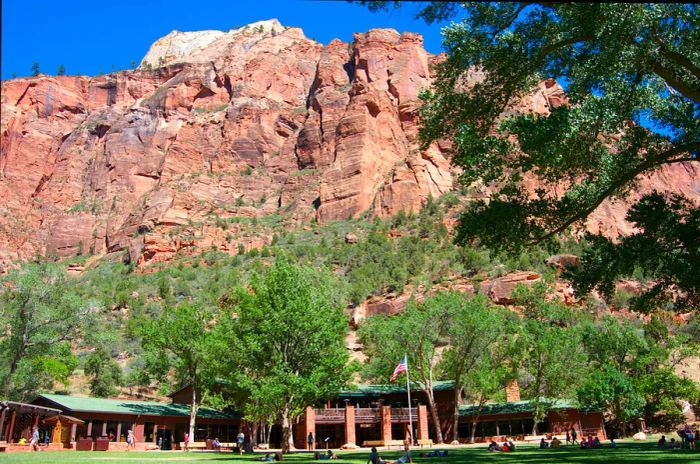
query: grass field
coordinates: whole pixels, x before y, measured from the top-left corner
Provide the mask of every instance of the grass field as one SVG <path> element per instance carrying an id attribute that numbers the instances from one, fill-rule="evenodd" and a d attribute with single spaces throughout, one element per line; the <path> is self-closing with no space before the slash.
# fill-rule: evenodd
<path id="1" fill-rule="evenodd" d="M 426 458 L 414 457 L 414 463 L 524 463 L 528 464 L 549 463 L 700 463 L 700 451 L 670 450 L 658 450 L 653 442 L 638 443 L 632 442 L 620 442 L 617 449 L 583 450 L 576 448 L 563 448 L 559 450 L 541 450 L 535 445 L 521 445 L 516 453 L 489 453 L 483 447 L 450 448 L 448 458 Z M 211 463 L 232 464 L 256 461 L 261 455 L 249 456 L 239 456 L 231 453 L 175 452 L 110 452 L 106 453 L 90 452 L 57 451 L 53 452 L 18 453 L 0 454 L 0 463 L 28 463 L 72 464 L 95 463 L 116 464 L 167 463 L 182 464 L 207 462 Z M 368 451 L 338 452 L 339 459 L 332 462 L 339 464 L 366 464 Z M 312 455 L 304 452 L 285 456 L 285 462 L 300 463 L 316 463 Z M 398 451 L 380 452 L 383 459 L 395 459 L 402 453 Z"/>

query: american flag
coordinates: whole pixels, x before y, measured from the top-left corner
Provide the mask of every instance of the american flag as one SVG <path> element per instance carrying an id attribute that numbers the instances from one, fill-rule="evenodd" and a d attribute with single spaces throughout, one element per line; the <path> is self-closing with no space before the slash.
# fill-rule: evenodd
<path id="1" fill-rule="evenodd" d="M 406 356 L 404 356 L 402 360 L 396 367 L 391 377 L 390 381 L 393 383 L 401 372 L 406 372 L 408 371 L 407 362 Z"/>

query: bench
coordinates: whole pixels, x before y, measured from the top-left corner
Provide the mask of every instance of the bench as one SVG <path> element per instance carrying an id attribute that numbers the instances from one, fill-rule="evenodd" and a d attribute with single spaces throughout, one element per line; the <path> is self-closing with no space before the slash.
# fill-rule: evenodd
<path id="1" fill-rule="evenodd" d="M 379 447 L 384 446 L 384 441 L 382 440 L 364 440 L 362 444 L 363 447 Z"/>
<path id="2" fill-rule="evenodd" d="M 417 443 L 422 449 L 424 446 L 428 446 L 432 448 L 433 444 L 434 444 L 432 439 L 419 439 L 418 441 L 417 439 Z"/>
<path id="3" fill-rule="evenodd" d="M 188 449 L 199 449 L 203 450 L 206 449 L 206 442 L 190 442 L 188 446 Z M 185 449 L 185 444 L 184 442 L 180 442 L 180 449 Z"/>
<path id="4" fill-rule="evenodd" d="M 388 440 L 390 441 L 386 441 L 384 445 L 387 448 L 391 448 L 392 446 L 403 447 L 404 447 L 404 441 L 402 440 Z"/>

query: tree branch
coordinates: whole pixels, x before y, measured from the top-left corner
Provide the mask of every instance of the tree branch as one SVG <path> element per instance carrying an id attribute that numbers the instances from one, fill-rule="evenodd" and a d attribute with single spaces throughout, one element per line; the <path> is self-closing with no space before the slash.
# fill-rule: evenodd
<path id="1" fill-rule="evenodd" d="M 670 49 L 661 39 L 656 36 L 652 36 L 652 40 L 658 45 L 662 55 L 671 61 L 685 68 L 686 69 L 697 78 L 700 79 L 700 67 L 697 66 L 689 59 L 681 54 Z"/>
<path id="2" fill-rule="evenodd" d="M 657 61 L 653 61 L 651 64 L 651 70 L 665 81 L 670 86 L 675 90 L 684 96 L 694 101 L 695 103 L 700 104 L 700 89 L 697 88 L 681 80 L 670 70 Z"/>
<path id="3" fill-rule="evenodd" d="M 669 162 L 667 158 L 683 153 L 690 152 L 694 150 L 700 150 L 700 141 L 676 147 L 663 152 L 644 162 L 615 181 L 610 184 L 607 189 L 600 193 L 595 201 L 587 208 L 584 211 L 574 215 L 557 227 L 544 235 L 531 241 L 529 245 L 535 245 L 565 230 L 574 223 L 587 217 L 606 199 L 612 195 L 617 189 L 633 180 L 640 174 L 652 168 Z"/>

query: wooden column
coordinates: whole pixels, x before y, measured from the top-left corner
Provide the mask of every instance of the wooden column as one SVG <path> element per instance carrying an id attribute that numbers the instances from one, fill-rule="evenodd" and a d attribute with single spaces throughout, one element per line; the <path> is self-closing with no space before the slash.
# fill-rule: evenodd
<path id="1" fill-rule="evenodd" d="M 69 439 L 70 442 L 75 442 L 76 440 L 77 424 L 73 423 L 75 424 L 72 424 Z"/>
<path id="2" fill-rule="evenodd" d="M 117 425 L 116 435 L 115 440 L 116 442 L 120 442 L 121 432 L 121 426 L 122 426 L 121 422 L 118 422 Z"/>
<path id="3" fill-rule="evenodd" d="M 355 448 L 356 446 L 355 412 L 355 407 L 346 403 L 345 412 L 345 425 L 344 423 L 345 431 L 345 444 L 342 446 L 345 448 Z"/>
<path id="4" fill-rule="evenodd" d="M 311 406 L 307 406 L 305 411 L 304 428 L 304 443 L 306 448 L 308 448 L 308 439 L 309 433 L 312 433 L 316 444 L 318 437 L 316 436 L 316 432 L 315 411 Z"/>
<path id="5" fill-rule="evenodd" d="M 381 423 L 382 440 L 384 441 L 386 446 L 392 439 L 392 435 L 391 412 L 391 406 L 382 406 Z"/>
<path id="6" fill-rule="evenodd" d="M 418 420 L 417 429 L 417 436 L 418 440 L 425 440 L 429 439 L 428 414 L 426 405 L 417 405 L 417 422 Z"/>
<path id="7" fill-rule="evenodd" d="M 103 437 L 107 435 L 107 421 L 105 420 L 102 425 L 101 437 Z"/>
<path id="8" fill-rule="evenodd" d="M 3 408 L 1 413 L 0 414 L 0 441 L 4 441 L 5 418 L 6 416 L 7 408 Z"/>
<path id="9" fill-rule="evenodd" d="M 86 434 L 87 437 L 92 437 L 92 433 L 93 421 L 89 419 Z"/>
<path id="10" fill-rule="evenodd" d="M 33 420 L 33 425 L 34 427 L 38 427 L 39 421 L 39 415 L 37 414 L 35 414 Z"/>
<path id="11" fill-rule="evenodd" d="M 153 443 L 156 444 L 157 444 L 157 439 L 158 425 L 156 424 L 154 424 L 153 433 Z M 194 441 L 194 438 L 191 438 L 192 441 Z"/>
<path id="12" fill-rule="evenodd" d="M 9 444 L 12 440 L 13 434 L 15 421 L 16 417 L 16 411 L 13 410 L 12 413 L 8 430 L 6 437 L 6 440 Z"/>

